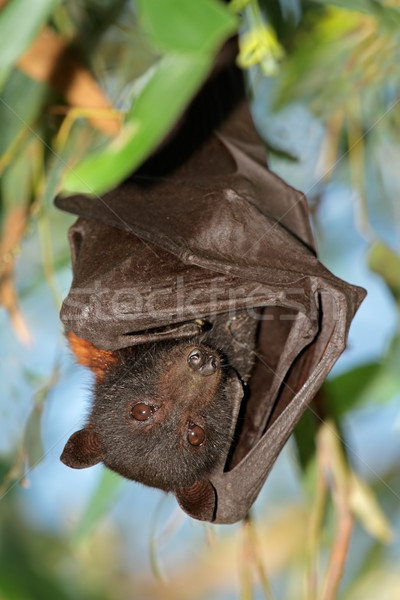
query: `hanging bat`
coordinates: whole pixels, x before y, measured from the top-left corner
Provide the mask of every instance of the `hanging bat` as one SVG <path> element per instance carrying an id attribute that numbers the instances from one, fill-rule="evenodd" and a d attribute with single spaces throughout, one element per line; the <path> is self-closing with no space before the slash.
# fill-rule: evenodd
<path id="1" fill-rule="evenodd" d="M 93 404 L 86 425 L 68 440 L 61 459 L 72 468 L 83 468 L 101 462 L 128 478 L 174 493 L 181 507 L 194 518 L 219 523 L 232 523 L 245 517 L 290 434 L 345 346 L 349 326 L 365 292 L 335 277 L 317 259 L 304 196 L 267 169 L 265 149 L 255 130 L 237 71 L 230 65 L 214 73 L 165 142 L 131 178 L 101 198 L 82 195 L 58 196 L 56 206 L 80 216 L 70 230 L 73 276 L 71 289 L 63 304 L 61 315 L 71 347 L 79 362 L 91 368 L 95 375 Z"/>

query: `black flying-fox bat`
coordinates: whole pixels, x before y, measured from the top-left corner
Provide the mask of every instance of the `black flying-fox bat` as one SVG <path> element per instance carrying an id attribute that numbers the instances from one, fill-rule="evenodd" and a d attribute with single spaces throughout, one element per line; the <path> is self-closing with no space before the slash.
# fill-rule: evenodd
<path id="1" fill-rule="evenodd" d="M 231 401 L 231 383 L 229 373 L 236 379 L 236 373 L 228 362 L 227 354 L 234 357 L 233 333 L 236 344 L 240 343 L 242 355 L 236 365 L 243 373 L 242 385 L 250 375 L 254 359 L 254 344 L 250 348 L 245 342 L 254 339 L 258 321 L 244 313 L 234 313 L 229 320 L 218 317 L 213 318 L 212 331 L 186 341 L 162 341 L 125 348 L 112 352 L 102 351 L 85 340 L 68 333 L 70 344 L 79 362 L 93 369 L 96 375 L 93 404 L 88 424 L 72 436 L 66 446 L 62 458 L 68 465 L 77 468 L 89 467 L 102 460 L 105 465 L 126 477 L 168 491 L 182 490 L 191 486 L 214 470 L 230 444 L 234 435 L 233 407 Z"/>
<path id="2" fill-rule="evenodd" d="M 267 169 L 265 150 L 253 126 L 239 73 L 222 55 L 217 67 L 173 131 L 148 161 L 127 181 L 102 197 L 58 196 L 56 206 L 80 216 L 70 231 L 73 272 L 73 283 L 60 313 L 77 360 L 91 368 L 96 376 L 93 406 L 86 425 L 69 439 L 61 459 L 70 467 L 83 468 L 101 461 L 124 476 L 174 493 L 181 507 L 194 518 L 227 524 L 244 518 L 293 429 L 344 348 L 351 321 L 365 292 L 335 277 L 317 259 L 304 196 Z"/>

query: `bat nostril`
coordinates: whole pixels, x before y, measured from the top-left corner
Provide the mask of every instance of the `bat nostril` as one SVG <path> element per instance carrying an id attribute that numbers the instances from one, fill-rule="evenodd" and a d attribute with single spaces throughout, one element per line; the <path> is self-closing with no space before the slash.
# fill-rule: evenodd
<path id="1" fill-rule="evenodd" d="M 220 361 L 218 357 L 214 354 L 210 353 L 207 348 L 197 347 L 188 353 L 187 361 L 190 368 L 195 371 L 202 375 L 206 376 L 211 375 L 218 371 L 220 365 Z"/>
<path id="2" fill-rule="evenodd" d="M 196 348 L 190 352 L 188 356 L 187 361 L 190 367 L 194 370 L 200 370 L 204 363 L 204 353 L 200 348 Z"/>
<path id="3" fill-rule="evenodd" d="M 206 353 L 203 363 L 200 369 L 201 374 L 205 376 L 211 375 L 217 372 L 219 368 L 220 364 L 220 362 L 217 356 Z"/>
<path id="4" fill-rule="evenodd" d="M 217 357 L 213 356 L 211 359 L 210 363 L 212 368 L 216 371 L 218 369 L 219 365 L 219 359 Z"/>

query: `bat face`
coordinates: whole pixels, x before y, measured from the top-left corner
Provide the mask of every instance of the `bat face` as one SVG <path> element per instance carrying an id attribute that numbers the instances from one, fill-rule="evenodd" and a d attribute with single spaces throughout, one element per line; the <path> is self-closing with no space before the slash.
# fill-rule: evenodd
<path id="1" fill-rule="evenodd" d="M 81 468 L 101 461 L 109 468 L 128 478 L 169 492 L 189 486 L 207 476 L 216 466 L 230 441 L 232 410 L 230 402 L 225 393 L 225 374 L 221 359 L 217 352 L 207 346 L 195 344 L 180 343 L 176 344 L 160 344 L 126 349 L 117 353 L 119 359 L 96 384 L 89 424 L 71 437 L 65 448 L 62 459 L 69 466 Z"/>

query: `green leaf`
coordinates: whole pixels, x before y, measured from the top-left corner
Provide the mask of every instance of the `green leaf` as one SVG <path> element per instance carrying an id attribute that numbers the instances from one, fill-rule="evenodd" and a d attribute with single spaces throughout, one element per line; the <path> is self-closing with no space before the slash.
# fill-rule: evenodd
<path id="1" fill-rule="evenodd" d="M 311 462 L 315 456 L 315 438 L 319 421 L 318 420 L 312 404 L 311 404 L 308 410 L 305 411 L 296 427 L 294 431 L 294 438 L 297 448 L 299 462 L 302 469 L 304 471 L 309 468 Z"/>
<path id="2" fill-rule="evenodd" d="M 59 375 L 59 368 L 56 364 L 48 380 L 35 394 L 33 407 L 25 428 L 24 439 L 24 446 L 26 453 L 29 467 L 33 467 L 43 460 L 45 453 L 42 445 L 41 422 L 43 410 L 49 393 L 57 382 Z"/>
<path id="3" fill-rule="evenodd" d="M 229 8 L 235 13 L 239 13 L 242 11 L 250 4 L 251 0 L 230 0 L 229 4 Z"/>
<path id="4" fill-rule="evenodd" d="M 7 160 L 9 163 L 11 157 L 6 157 L 3 155 L 11 150 L 24 132 L 28 132 L 41 112 L 47 91 L 46 86 L 42 83 L 35 81 L 20 71 L 14 70 L 10 75 L 2 92 L 0 100 L 0 157 L 1 161 Z"/>
<path id="5" fill-rule="evenodd" d="M 238 22 L 235 16 L 220 3 L 213 0 L 198 0 L 191 2 L 184 0 L 138 0 L 141 17 L 144 28 L 150 36 L 156 46 L 163 50 L 193 53 L 203 53 L 214 52 L 223 39 L 237 28 Z"/>
<path id="6" fill-rule="evenodd" d="M 0 54 L 0 88 L 1 88 L 11 68 L 21 54 L 27 49 L 34 39 L 40 28 L 47 20 L 59 0 L 36 0 L 33 2 L 30 0 L 12 0 L 0 11 L 0 37 L 2 46 L 2 50 Z"/>
<path id="7" fill-rule="evenodd" d="M 116 496 L 125 482 L 120 476 L 111 471 L 104 469 L 99 483 L 88 505 L 81 521 L 75 534 L 75 539 L 78 543 L 87 538 L 98 523 L 107 513 L 110 509 L 114 501 Z"/>
<path id="8" fill-rule="evenodd" d="M 368 598 L 379 598 L 379 600 L 394 600 L 398 594 L 400 587 L 400 574 L 398 568 L 389 560 L 381 561 L 380 557 L 374 557 L 373 565 L 369 566 L 362 565 L 362 570 L 357 577 L 355 577 L 353 582 L 345 596 L 345 600 L 365 600 Z"/>
<path id="9" fill-rule="evenodd" d="M 191 3 L 184 0 L 140 0 L 141 17 L 154 42 L 166 52 L 154 69 L 147 82 L 135 100 L 127 116 L 126 123 L 120 135 L 103 150 L 89 157 L 66 174 L 63 187 L 68 192 L 101 193 L 116 185 L 140 165 L 172 127 L 195 93 L 211 69 L 215 53 L 224 40 L 236 30 L 237 19 L 224 7 L 213 0 L 197 0 Z"/>
<path id="10" fill-rule="evenodd" d="M 328 414 L 337 418 L 361 403 L 371 384 L 377 377 L 380 373 L 382 366 L 378 363 L 369 363 L 355 368 L 351 370 L 325 382 L 323 390 L 326 394 L 328 406 Z"/>
<path id="11" fill-rule="evenodd" d="M 25 144 L 22 152 L 18 153 L 14 160 L 6 170 L 0 180 L 1 191 L 1 195 L 4 208 L 19 205 L 28 207 L 32 197 L 32 187 L 33 173 L 32 168 L 33 164 L 32 157 L 26 149 L 28 144 Z"/>
<path id="12" fill-rule="evenodd" d="M 350 474 L 350 499 L 352 510 L 367 532 L 378 540 L 384 543 L 390 542 L 393 538 L 393 531 L 388 521 L 379 504 L 375 494 L 370 486 L 359 478 L 353 470 Z"/>
<path id="13" fill-rule="evenodd" d="M 338 419 L 348 411 L 353 409 L 359 406 L 369 404 L 373 405 L 390 401 L 400 389 L 400 374 L 398 371 L 398 355 L 397 358 L 397 367 L 393 363 L 393 354 L 396 350 L 392 348 L 385 359 L 380 363 L 371 363 L 360 366 L 337 377 L 326 381 L 323 388 L 326 395 L 326 409 L 329 414 Z"/>
<path id="14" fill-rule="evenodd" d="M 24 439 L 24 445 L 27 455 L 28 464 L 30 468 L 34 467 L 40 462 L 41 462 L 44 456 L 44 451 L 41 439 L 41 421 L 43 409 L 43 404 L 39 405 L 35 405 L 32 410 L 26 425 Z"/>
<path id="15" fill-rule="evenodd" d="M 397 303 L 400 303 L 400 258 L 391 248 L 380 242 L 378 242 L 371 248 L 368 261 L 370 269 L 381 276 L 384 280 L 395 299 Z"/>
<path id="16" fill-rule="evenodd" d="M 377 17 L 385 25 L 391 28 L 400 25 L 400 12 L 397 6 L 386 6 L 376 0 L 317 0 L 318 3 L 329 6 L 335 6 L 346 10 L 353 11 Z"/>
<path id="17" fill-rule="evenodd" d="M 374 0 L 317 0 L 317 3 L 330 6 L 335 6 L 349 10 L 366 13 L 370 13 L 373 9 Z"/>
<path id="18" fill-rule="evenodd" d="M 182 54 L 170 53 L 161 60 L 153 75 L 134 104 L 121 133 L 105 150 L 86 159 L 78 166 L 68 172 L 63 182 L 63 189 L 69 192 L 101 193 L 117 184 L 139 166 L 145 158 L 167 132 L 183 110 L 210 69 L 212 57 L 189 57 Z"/>

